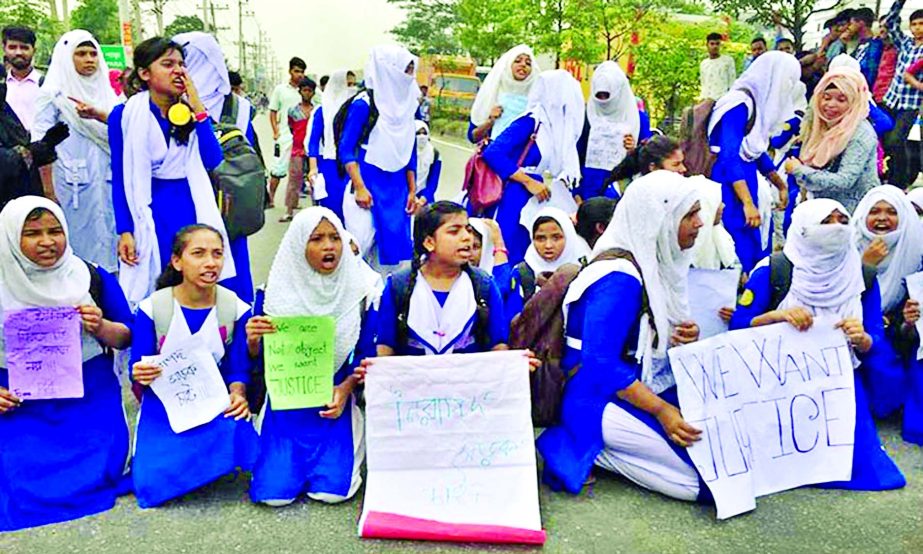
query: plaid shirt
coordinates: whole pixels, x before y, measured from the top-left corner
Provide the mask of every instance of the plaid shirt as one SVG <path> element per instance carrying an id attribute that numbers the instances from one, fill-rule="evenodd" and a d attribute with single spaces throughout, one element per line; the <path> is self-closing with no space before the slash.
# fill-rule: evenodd
<path id="1" fill-rule="evenodd" d="M 851 55 L 859 62 L 861 71 L 867 82 L 871 91 L 877 75 L 884 47 L 883 41 L 878 38 L 867 38 L 859 44 Z"/>
<path id="2" fill-rule="evenodd" d="M 903 75 L 911 64 L 923 57 L 923 44 L 917 45 L 912 37 L 902 32 L 900 26 L 900 13 L 904 5 L 904 0 L 897 0 L 893 4 L 885 22 L 890 38 L 898 50 L 898 57 L 895 74 L 884 98 L 885 105 L 894 110 L 914 110 L 920 108 L 923 97 L 923 93 L 905 82 Z"/>

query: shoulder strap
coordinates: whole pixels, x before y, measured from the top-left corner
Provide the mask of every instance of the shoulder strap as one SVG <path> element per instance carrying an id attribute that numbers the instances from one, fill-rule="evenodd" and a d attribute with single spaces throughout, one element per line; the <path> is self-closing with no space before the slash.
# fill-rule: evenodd
<path id="1" fill-rule="evenodd" d="M 517 265 L 517 270 L 523 294 L 523 300 L 524 302 L 531 298 L 535 294 L 536 278 L 535 273 L 524 261 Z"/>
<path id="2" fill-rule="evenodd" d="M 642 278 L 642 296 L 641 313 L 647 313 L 653 323 L 654 317 L 650 307 L 650 303 L 647 291 L 643 281 L 643 273 L 638 263 L 631 252 L 620 248 L 612 248 L 602 252 L 587 264 L 587 266 L 599 261 L 623 259 L 628 261 L 634 266 L 638 273 Z M 659 338 L 655 336 L 655 347 Z"/>
<path id="3" fill-rule="evenodd" d="M 157 340 L 158 352 L 168 332 L 174 313 L 174 308 L 173 287 L 168 287 L 156 291 L 151 295 L 152 311 L 152 316 L 154 323 Z"/>
<path id="4" fill-rule="evenodd" d="M 223 103 L 222 110 L 219 121 L 224 124 L 236 125 L 237 121 L 239 107 L 239 103 L 234 93 L 226 95 Z"/>
<path id="5" fill-rule="evenodd" d="M 785 298 L 790 290 L 792 278 L 793 264 L 782 252 L 771 254 L 770 261 L 770 274 L 771 294 L 769 310 L 773 310 L 777 308 Z"/>
<path id="6" fill-rule="evenodd" d="M 492 277 L 483 270 L 467 265 L 465 267 L 470 279 L 471 279 L 477 306 L 474 333 L 477 344 L 484 348 L 488 346 L 490 341 L 489 332 L 489 325 L 490 309 L 488 303 L 488 299 L 490 295 L 490 289 L 492 281 Z"/>
<path id="7" fill-rule="evenodd" d="M 237 314 L 238 298 L 235 293 L 219 285 L 216 290 L 216 310 L 219 329 L 224 331 L 222 339 L 226 343 L 230 342 L 234 332 L 234 328 L 237 320 Z"/>
<path id="8" fill-rule="evenodd" d="M 103 296 L 103 282 L 97 266 L 91 262 L 82 259 L 88 268 L 90 276 L 90 281 L 89 292 L 94 303 L 102 310 Z"/>
<path id="9" fill-rule="evenodd" d="M 394 306 L 397 312 L 397 331 L 396 336 L 397 346 L 402 346 L 406 344 L 408 333 L 408 322 L 411 290 L 410 289 L 410 284 L 413 268 L 407 268 L 394 273 L 390 276 Z"/>
<path id="10" fill-rule="evenodd" d="M 516 166 L 521 168 L 531 148 L 535 144 L 537 137 L 537 135 L 541 126 L 541 121 L 538 121 L 533 132 L 530 137 L 519 158 Z"/>
<path id="11" fill-rule="evenodd" d="M 757 104 L 754 98 L 750 92 L 746 90 L 742 90 L 750 99 L 753 105 L 753 110 L 748 119 L 744 134 L 746 135 L 750 133 L 754 127 L 757 113 Z"/>

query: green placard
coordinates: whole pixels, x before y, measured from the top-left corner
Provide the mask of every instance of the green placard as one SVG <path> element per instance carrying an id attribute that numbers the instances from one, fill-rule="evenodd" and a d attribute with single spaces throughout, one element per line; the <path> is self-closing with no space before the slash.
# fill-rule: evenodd
<path id="1" fill-rule="evenodd" d="M 333 317 L 274 317 L 273 323 L 277 329 L 276 333 L 264 335 L 265 377 L 273 410 L 290 410 L 325 406 L 333 397 L 335 321 Z"/>
<path id="2" fill-rule="evenodd" d="M 126 68 L 126 61 L 125 50 L 122 45 L 101 45 L 102 53 L 107 64 L 110 69 L 115 69 L 122 70 Z"/>

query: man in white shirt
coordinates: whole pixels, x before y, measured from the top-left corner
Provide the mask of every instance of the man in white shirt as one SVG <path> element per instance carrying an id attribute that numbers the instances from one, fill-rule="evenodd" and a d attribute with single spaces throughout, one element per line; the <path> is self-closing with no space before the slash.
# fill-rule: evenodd
<path id="1" fill-rule="evenodd" d="M 301 102 L 301 96 L 299 91 L 298 84 L 305 75 L 306 64 L 300 57 L 293 57 L 289 62 L 289 72 L 290 80 L 275 87 L 270 98 L 269 109 L 270 123 L 273 131 L 274 149 L 274 161 L 270 168 L 269 193 L 269 201 L 270 207 L 274 207 L 274 198 L 281 178 L 287 176 L 290 162 L 293 138 L 287 124 L 287 115 L 290 109 Z"/>
<path id="2" fill-rule="evenodd" d="M 7 102 L 26 130 L 31 130 L 36 114 L 36 103 L 39 91 L 42 74 L 33 67 L 33 59 L 35 52 L 36 35 L 30 28 L 15 26 L 3 28 L 2 37 L 4 53 L 4 59 L 7 69 Z"/>
<path id="3" fill-rule="evenodd" d="M 720 54 L 722 36 L 717 33 L 712 33 L 707 36 L 707 45 L 708 57 L 700 62 L 700 76 L 701 90 L 699 98 L 717 100 L 727 92 L 736 79 L 736 69 L 734 60 L 729 56 Z"/>

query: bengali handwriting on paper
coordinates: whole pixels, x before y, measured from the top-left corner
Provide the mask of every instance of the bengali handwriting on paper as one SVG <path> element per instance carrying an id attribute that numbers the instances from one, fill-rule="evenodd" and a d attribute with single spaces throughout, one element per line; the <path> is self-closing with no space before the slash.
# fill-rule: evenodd
<path id="1" fill-rule="evenodd" d="M 187 340 L 169 352 L 159 356 L 145 357 L 141 361 L 159 366 L 163 373 L 150 385 L 153 391 L 161 401 L 167 414 L 171 429 L 177 434 L 208 423 L 221 414 L 230 406 L 229 392 L 213 356 L 191 340 Z"/>
<path id="2" fill-rule="evenodd" d="M 4 337 L 10 389 L 13 394 L 22 399 L 47 399 L 80 398 L 84 397 L 82 347 L 82 318 L 74 307 L 42 307 L 10 311 L 4 313 Z"/>

